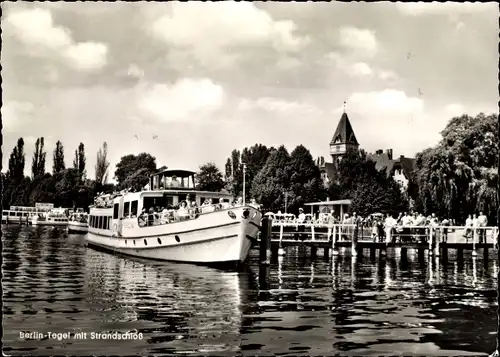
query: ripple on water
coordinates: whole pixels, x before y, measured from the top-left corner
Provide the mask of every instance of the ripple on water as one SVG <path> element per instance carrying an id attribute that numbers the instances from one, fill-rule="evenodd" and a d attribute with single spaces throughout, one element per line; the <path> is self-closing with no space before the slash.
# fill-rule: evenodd
<path id="1" fill-rule="evenodd" d="M 490 259 L 487 266 L 466 256 L 463 263 L 455 264 L 451 251 L 448 264 L 437 265 L 425 258 L 422 263 L 411 253 L 405 265 L 390 252 L 386 258 L 376 259 L 361 256 L 352 261 L 349 255 L 336 257 L 331 261 L 301 259 L 295 256 L 294 250 L 288 251 L 286 256 L 270 266 L 268 280 L 264 282 L 258 280 L 257 252 L 252 252 L 249 270 L 240 273 L 224 272 L 202 267 L 121 258 L 84 247 L 84 236 L 73 235 L 65 236 L 61 231 L 11 226 L 4 229 L 3 274 L 4 349 L 7 354 L 18 355 L 102 355 L 211 355 L 215 356 L 252 355 L 296 356 L 301 355 L 421 355 L 432 356 L 477 355 L 491 351 L 495 347 L 496 280 L 494 259 Z M 19 338 L 19 331 L 54 332 L 134 332 L 142 334 L 142 339 L 120 341 L 83 339 L 57 340 L 23 340 Z"/>

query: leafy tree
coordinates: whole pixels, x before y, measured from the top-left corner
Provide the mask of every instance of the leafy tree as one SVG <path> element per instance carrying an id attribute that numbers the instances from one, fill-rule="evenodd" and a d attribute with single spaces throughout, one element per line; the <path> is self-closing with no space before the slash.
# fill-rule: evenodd
<path id="1" fill-rule="evenodd" d="M 151 175 L 157 172 L 156 162 L 156 158 L 147 153 L 142 153 L 138 155 L 130 154 L 122 157 L 116 166 L 115 177 L 118 183 L 118 188 L 128 188 L 131 183 L 135 188 L 140 183 L 144 182 L 143 186 L 147 184 Z"/>
<path id="2" fill-rule="evenodd" d="M 365 151 L 352 150 L 348 150 L 339 165 L 338 172 L 338 180 L 330 183 L 329 192 L 336 199 L 351 199 L 352 203 L 352 210 L 362 215 L 378 212 L 394 214 L 408 209 L 408 203 L 398 183 L 390 176 L 388 176 L 386 170 L 378 171 L 375 167 L 375 163 L 367 159 Z"/>
<path id="3" fill-rule="evenodd" d="M 223 175 L 217 167 L 213 162 L 210 162 L 200 166 L 199 171 L 197 174 L 197 179 L 198 183 L 196 188 L 201 191 L 208 191 L 217 192 L 223 189 L 225 184 L 223 179 Z"/>
<path id="4" fill-rule="evenodd" d="M 32 161 L 32 177 L 33 179 L 38 176 L 46 174 L 45 173 L 46 152 L 43 151 L 44 147 L 44 137 L 39 137 L 41 138 L 37 138 L 35 145 L 35 150 Z"/>
<path id="5" fill-rule="evenodd" d="M 104 142 L 102 148 L 99 149 L 97 153 L 97 159 L 95 167 L 95 180 L 98 186 L 106 184 L 108 175 L 107 171 L 109 167 L 110 163 L 107 159 L 107 144 L 108 143 Z"/>
<path id="6" fill-rule="evenodd" d="M 77 150 L 75 150 L 75 157 L 73 161 L 73 166 L 74 168 L 78 173 L 80 180 L 84 180 L 85 176 L 85 172 L 86 161 L 84 145 L 83 143 L 80 143 Z"/>
<path id="7" fill-rule="evenodd" d="M 265 145 L 257 144 L 249 148 L 244 148 L 241 155 L 241 162 L 246 164 L 246 173 L 245 182 L 247 187 L 252 187 L 252 183 L 254 179 L 258 173 L 264 166 L 270 154 L 271 149 L 266 147 Z M 242 187 L 243 181 L 242 175 L 238 175 L 236 179 L 238 187 Z"/>
<path id="8" fill-rule="evenodd" d="M 225 167 L 225 177 L 227 184 L 227 188 L 233 195 L 235 197 L 241 194 L 242 190 L 242 184 L 243 180 L 242 177 L 241 154 L 239 150 L 233 150 L 231 154 L 230 158 L 227 159 Z"/>
<path id="9" fill-rule="evenodd" d="M 289 192 L 290 184 L 291 169 L 290 166 L 290 155 L 283 145 L 276 150 L 272 150 L 263 168 L 258 173 L 254 179 L 252 184 L 251 193 L 254 198 L 266 208 L 274 211 L 284 209 L 285 192 Z"/>
<path id="10" fill-rule="evenodd" d="M 288 204 L 291 211 L 297 211 L 300 206 L 307 202 L 312 202 L 324 198 L 325 194 L 320 170 L 309 151 L 302 145 L 298 145 L 292 152 L 290 156 L 290 167 L 291 173 L 290 182 L 289 199 Z"/>
<path id="11" fill-rule="evenodd" d="M 418 196 L 417 203 L 425 213 L 436 213 L 441 216 L 445 215 L 464 220 L 467 215 L 481 210 L 489 216 L 490 220 L 494 220 L 498 203 L 497 191 L 498 181 L 498 118 L 495 114 L 487 116 L 481 113 L 474 117 L 464 115 L 452 118 L 446 127 L 441 133 L 443 139 L 435 147 L 427 149 L 417 155 L 416 182 L 418 186 Z"/>
<path id="12" fill-rule="evenodd" d="M 56 147 L 53 154 L 53 174 L 56 174 L 63 171 L 66 168 L 64 158 L 64 149 L 62 143 L 58 140 L 56 143 Z"/>

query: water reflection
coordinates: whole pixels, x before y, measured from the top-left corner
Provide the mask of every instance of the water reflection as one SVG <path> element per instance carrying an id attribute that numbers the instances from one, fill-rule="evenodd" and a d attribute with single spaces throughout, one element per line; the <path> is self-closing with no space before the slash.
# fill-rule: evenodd
<path id="1" fill-rule="evenodd" d="M 249 269 L 240 273 L 224 272 L 202 267 L 126 259 L 85 248 L 83 237 L 38 228 L 14 226 L 4 230 L 4 337 L 5 353 L 15 355 L 41 355 L 45 354 L 82 355 L 94 354 L 171 355 L 333 355 L 479 355 L 495 348 L 496 274 L 498 270 L 496 259 L 483 260 L 481 255 L 474 259 L 467 252 L 461 260 L 454 251 L 449 251 L 448 258 L 427 256 L 415 251 L 401 252 L 388 251 L 386 255 L 352 256 L 347 252 L 328 260 L 303 258 L 300 248 L 290 249 L 268 267 L 258 265 L 258 252 L 252 252 Z M 135 341 L 55 340 L 29 341 L 19 340 L 19 332 L 28 330 L 41 332 L 94 331 L 133 331 L 143 333 L 144 339 Z"/>

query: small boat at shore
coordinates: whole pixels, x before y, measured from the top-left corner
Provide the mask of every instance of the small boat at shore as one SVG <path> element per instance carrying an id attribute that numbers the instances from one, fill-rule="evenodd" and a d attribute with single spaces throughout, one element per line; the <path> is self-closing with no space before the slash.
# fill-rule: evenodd
<path id="1" fill-rule="evenodd" d="M 76 233 L 83 234 L 88 232 L 88 214 L 83 212 L 77 212 L 70 215 L 69 220 L 67 227 L 68 233 Z"/>
<path id="2" fill-rule="evenodd" d="M 223 192 L 197 191 L 195 185 L 194 172 L 185 170 L 166 170 L 150 177 L 149 187 L 139 192 L 122 192 L 117 194 L 102 196 L 96 199 L 96 204 L 90 208 L 87 241 L 89 246 L 127 255 L 151 259 L 199 264 L 230 266 L 238 265 L 246 260 L 251 246 L 256 240 L 262 216 L 261 212 L 255 206 L 239 204 L 234 205 L 226 201 L 232 199 L 231 194 Z M 211 202 L 218 199 L 218 203 Z"/>
<path id="3" fill-rule="evenodd" d="M 33 226 L 44 226 L 63 227 L 67 227 L 69 220 L 65 209 L 61 208 L 57 208 L 45 213 L 41 213 L 32 217 L 31 222 Z"/>

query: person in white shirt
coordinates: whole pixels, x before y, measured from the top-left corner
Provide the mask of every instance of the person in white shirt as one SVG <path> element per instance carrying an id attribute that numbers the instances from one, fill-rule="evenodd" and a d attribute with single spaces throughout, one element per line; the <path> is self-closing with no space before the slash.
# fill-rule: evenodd
<path id="1" fill-rule="evenodd" d="M 403 227 L 401 234 L 402 241 L 410 241 L 411 239 L 411 230 L 410 232 L 411 221 L 412 219 L 410 215 L 409 215 L 405 212 L 401 220 L 401 223 Z"/>
<path id="2" fill-rule="evenodd" d="M 472 221 L 472 235 L 473 239 L 477 239 L 476 235 L 478 234 L 479 221 L 476 214 L 473 214 Z"/>
<path id="3" fill-rule="evenodd" d="M 304 238 L 303 232 L 305 231 L 305 226 L 303 225 L 306 219 L 306 216 L 304 212 L 303 208 L 299 208 L 299 214 L 297 219 L 297 223 L 298 223 L 297 229 L 299 233 L 299 238 L 302 239 Z"/>
<path id="4" fill-rule="evenodd" d="M 471 238 L 473 223 L 473 221 L 471 216 L 469 213 L 467 220 L 466 218 L 465 226 L 466 228 L 464 236 L 466 239 L 466 243 L 470 237 Z"/>
<path id="5" fill-rule="evenodd" d="M 386 243 L 392 242 L 392 232 L 394 225 L 395 221 L 393 217 L 389 214 L 388 213 L 384 222 L 384 226 L 386 238 Z"/>
<path id="6" fill-rule="evenodd" d="M 480 212 L 479 214 L 478 221 L 478 226 L 482 228 L 478 230 L 479 236 L 479 243 L 483 243 L 485 242 L 486 234 L 486 230 L 483 228 L 481 227 L 486 227 L 488 222 L 487 216 L 482 213 L 484 212 Z"/>

